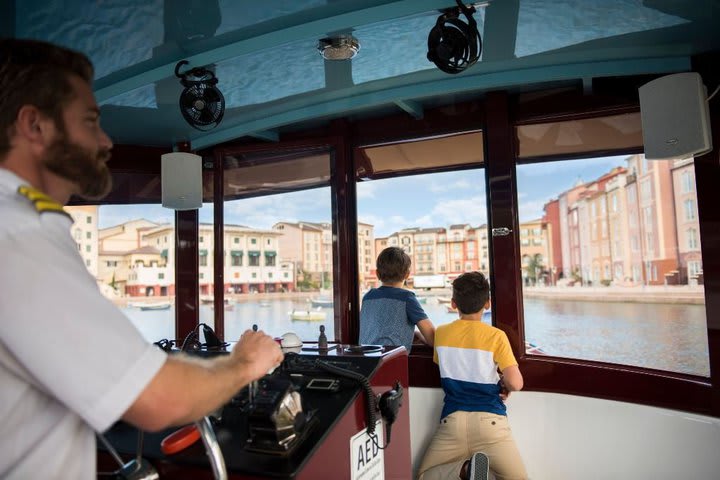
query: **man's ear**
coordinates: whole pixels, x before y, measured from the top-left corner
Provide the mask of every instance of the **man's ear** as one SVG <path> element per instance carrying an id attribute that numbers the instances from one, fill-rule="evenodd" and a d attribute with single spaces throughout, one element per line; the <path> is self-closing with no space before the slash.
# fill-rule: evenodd
<path id="1" fill-rule="evenodd" d="M 56 130 L 54 121 L 43 114 L 34 105 L 23 105 L 18 112 L 14 126 L 16 135 L 31 143 L 44 145 L 52 139 Z"/>
<path id="2" fill-rule="evenodd" d="M 457 305 L 453 297 L 451 300 L 451 307 L 456 310 L 457 310 Z"/>
<path id="3" fill-rule="evenodd" d="M 488 299 L 485 304 L 483 308 L 485 309 L 483 310 L 489 310 L 491 305 L 491 301 L 492 300 Z"/>

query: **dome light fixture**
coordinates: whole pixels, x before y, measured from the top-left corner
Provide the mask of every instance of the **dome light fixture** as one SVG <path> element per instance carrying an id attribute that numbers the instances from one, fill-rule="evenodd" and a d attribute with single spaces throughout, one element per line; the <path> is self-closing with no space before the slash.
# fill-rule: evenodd
<path id="1" fill-rule="evenodd" d="M 360 44 L 358 40 L 351 35 L 341 35 L 334 37 L 330 37 L 319 40 L 317 49 L 325 60 L 349 60 L 356 56 L 356 55 L 360 49 Z"/>

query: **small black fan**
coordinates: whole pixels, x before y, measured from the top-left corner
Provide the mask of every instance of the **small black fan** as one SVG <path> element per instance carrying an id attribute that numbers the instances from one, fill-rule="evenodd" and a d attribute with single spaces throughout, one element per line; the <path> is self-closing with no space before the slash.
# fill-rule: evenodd
<path id="1" fill-rule="evenodd" d="M 198 130 L 207 131 L 216 127 L 222 120 L 225 109 L 225 98 L 216 86 L 218 81 L 213 72 L 201 67 L 194 68 L 184 73 L 179 73 L 179 68 L 188 62 L 184 60 L 176 65 L 175 72 L 176 76 L 181 79 L 181 84 L 185 87 L 180 96 L 179 104 L 182 115 L 189 124 Z"/>
<path id="2" fill-rule="evenodd" d="M 444 72 L 452 74 L 460 73 L 478 61 L 482 48 L 482 41 L 477 28 L 477 24 L 472 15 L 476 10 L 474 6 L 467 7 L 459 0 L 455 0 L 459 6 L 448 10 L 440 16 L 428 36 L 428 59 Z M 461 12 L 466 16 L 468 23 L 464 23 L 459 17 Z"/>

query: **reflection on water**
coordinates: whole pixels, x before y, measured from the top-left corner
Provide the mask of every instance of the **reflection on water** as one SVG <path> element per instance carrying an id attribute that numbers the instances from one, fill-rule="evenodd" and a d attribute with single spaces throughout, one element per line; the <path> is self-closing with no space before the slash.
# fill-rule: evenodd
<path id="1" fill-rule="evenodd" d="M 630 365 L 709 377 L 708 347 L 704 305 L 691 305 L 588 302 L 540 299 L 524 299 L 526 339 L 541 348 L 549 355 Z M 319 334 L 319 325 L 324 325 L 329 339 L 335 339 L 333 308 L 321 308 L 326 314 L 326 321 L 311 321 L 291 320 L 290 311 L 312 309 L 305 300 L 270 299 L 261 301 L 251 301 L 234 304 L 232 310 L 225 311 L 225 339 L 235 339 L 254 324 L 275 337 L 292 330 L 305 340 L 316 341 Z M 149 341 L 174 337 L 174 308 L 162 311 L 141 311 L 137 308 L 130 307 L 123 310 Z M 435 325 L 447 324 L 457 318 L 456 314 L 447 311 L 447 305 L 435 303 L 431 300 L 422 306 Z M 213 309 L 208 305 L 200 305 L 200 321 L 214 326 Z"/>
<path id="2" fill-rule="evenodd" d="M 524 312 L 526 336 L 529 341 L 542 347 L 548 355 L 609 362 L 704 376 L 709 376 L 707 330 L 704 305 L 690 305 L 570 301 L 564 300 L 524 299 Z"/>

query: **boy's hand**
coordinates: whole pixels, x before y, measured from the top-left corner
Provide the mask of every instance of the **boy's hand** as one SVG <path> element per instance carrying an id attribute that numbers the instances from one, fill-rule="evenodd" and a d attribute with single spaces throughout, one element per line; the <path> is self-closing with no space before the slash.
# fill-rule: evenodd
<path id="1" fill-rule="evenodd" d="M 500 392 L 499 395 L 502 401 L 505 402 L 509 397 L 511 392 L 507 389 L 504 383 L 502 375 L 498 384 L 500 388 Z"/>

